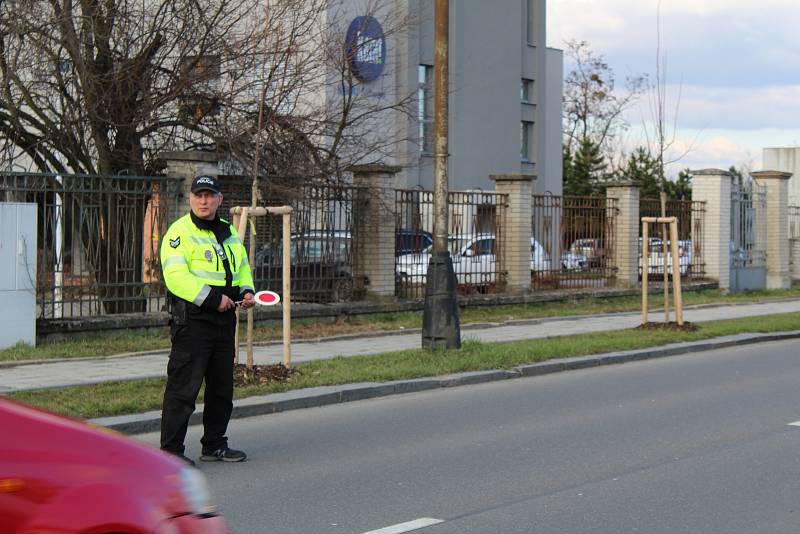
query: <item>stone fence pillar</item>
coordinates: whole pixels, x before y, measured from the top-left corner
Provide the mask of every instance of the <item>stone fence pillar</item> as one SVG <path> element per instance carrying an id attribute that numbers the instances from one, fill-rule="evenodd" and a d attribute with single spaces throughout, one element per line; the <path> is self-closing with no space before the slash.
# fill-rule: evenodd
<path id="1" fill-rule="evenodd" d="M 693 228 L 693 240 L 700 239 L 701 247 L 704 257 L 691 260 L 695 262 L 703 262 L 705 266 L 705 272 L 709 277 L 718 281 L 719 289 L 725 292 L 730 290 L 731 197 L 732 177 L 729 172 L 718 169 L 706 169 L 690 172 L 692 179 L 692 200 L 705 202 L 706 207 L 704 225 L 698 230 L 702 234 L 695 237 Z M 693 247 L 696 251 L 699 247 Z"/>
<path id="2" fill-rule="evenodd" d="M 616 267 L 617 284 L 623 287 L 636 287 L 638 283 L 639 255 L 638 241 L 640 221 L 639 214 L 639 205 L 640 197 L 639 186 L 633 182 L 618 182 L 607 185 L 606 198 L 616 200 L 617 212 L 614 216 L 613 226 L 614 232 L 610 237 L 611 242 L 602 244 L 607 254 L 611 256 L 611 265 Z"/>
<path id="3" fill-rule="evenodd" d="M 766 187 L 766 209 L 767 213 L 766 246 L 767 271 L 766 278 L 767 289 L 787 289 L 791 287 L 791 280 L 789 270 L 788 204 L 789 180 L 793 174 L 779 171 L 766 170 L 750 173 L 757 184 Z"/>
<path id="4" fill-rule="evenodd" d="M 183 180 L 180 189 L 181 196 L 174 213 L 168 213 L 168 218 L 170 222 L 189 211 L 190 207 L 189 203 L 191 182 L 197 175 L 204 175 L 219 176 L 219 155 L 213 152 L 191 151 L 172 151 L 160 153 L 159 158 L 165 161 L 167 166 L 167 176 L 171 178 L 178 178 Z"/>
<path id="5" fill-rule="evenodd" d="M 507 203 L 504 231 L 505 239 L 501 252 L 502 256 L 500 263 L 507 272 L 507 292 L 514 294 L 529 292 L 531 287 L 531 263 L 532 205 L 533 181 L 536 177 L 531 174 L 500 174 L 489 176 L 495 183 L 495 188 L 498 193 L 507 195 Z"/>
<path id="6" fill-rule="evenodd" d="M 349 168 L 352 173 L 354 185 L 361 188 L 358 192 L 357 203 L 359 214 L 354 221 L 354 236 L 358 241 L 356 245 L 357 256 L 356 261 L 357 276 L 367 276 L 369 283 L 366 288 L 368 295 L 383 297 L 395 295 L 395 202 L 393 185 L 395 176 L 401 169 L 400 167 L 381 165 L 360 165 Z"/>

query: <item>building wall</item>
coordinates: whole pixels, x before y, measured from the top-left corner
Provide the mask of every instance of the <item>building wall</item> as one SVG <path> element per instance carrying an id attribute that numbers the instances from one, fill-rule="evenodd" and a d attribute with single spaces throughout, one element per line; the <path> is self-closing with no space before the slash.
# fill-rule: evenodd
<path id="1" fill-rule="evenodd" d="M 483 188 L 492 189 L 489 174 L 520 171 L 520 85 L 522 60 L 520 10 L 507 7 L 521 2 L 505 2 L 506 9 L 499 9 L 496 3 L 477 0 L 451 2 L 450 133 L 450 156 L 449 174 L 459 189 Z M 532 116 L 536 110 L 530 109 Z"/>
<path id="2" fill-rule="evenodd" d="M 545 87 L 545 102 L 543 110 L 544 120 L 544 126 L 542 134 L 543 141 L 542 154 L 539 160 L 537 179 L 534 183 L 534 194 L 543 194 L 549 192 L 555 195 L 563 195 L 562 132 L 563 60 L 563 54 L 561 50 L 549 48 L 546 53 L 546 62 L 547 66 L 544 83 Z"/>
<path id="3" fill-rule="evenodd" d="M 789 179 L 788 188 L 788 205 L 793 206 L 800 206 L 800 147 L 777 147 L 773 148 L 764 148 L 762 152 L 762 168 L 766 170 L 774 170 L 792 173 L 792 177 Z"/>

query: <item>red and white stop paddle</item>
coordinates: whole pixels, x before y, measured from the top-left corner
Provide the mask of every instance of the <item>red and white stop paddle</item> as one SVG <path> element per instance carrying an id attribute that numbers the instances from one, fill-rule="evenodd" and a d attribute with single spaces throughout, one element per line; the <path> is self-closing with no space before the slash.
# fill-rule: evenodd
<path id="1" fill-rule="evenodd" d="M 263 306 L 270 306 L 275 305 L 279 303 L 281 299 L 279 294 L 275 292 L 268 290 L 263 290 L 255 293 L 254 298 L 256 304 Z"/>

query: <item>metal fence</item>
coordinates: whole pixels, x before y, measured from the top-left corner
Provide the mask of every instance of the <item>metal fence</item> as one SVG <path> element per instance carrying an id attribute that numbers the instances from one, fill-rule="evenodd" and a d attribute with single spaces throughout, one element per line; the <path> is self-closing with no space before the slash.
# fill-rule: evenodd
<path id="1" fill-rule="evenodd" d="M 161 279 L 158 250 L 160 237 L 168 225 L 168 212 L 174 211 L 179 195 L 176 182 L 162 177 L 111 176 L 0 173 L 0 201 L 36 203 L 38 207 L 37 264 L 37 316 L 43 319 L 54 319 L 126 313 L 159 311 L 165 307 L 165 288 Z"/>
<path id="2" fill-rule="evenodd" d="M 290 276 L 293 301 L 326 303 L 351 301 L 364 295 L 366 280 L 360 273 L 358 262 L 358 227 L 355 223 L 359 217 L 359 188 L 351 186 L 320 184 L 305 184 L 300 186 L 286 187 L 265 185 L 262 189 L 263 198 L 258 205 L 272 206 L 289 205 L 293 208 Z M 257 218 L 255 253 L 250 259 L 256 288 L 282 291 L 282 250 L 281 218 L 266 216 Z M 238 176 L 220 176 L 220 182 L 224 198 L 220 214 L 227 218 L 230 207 L 251 205 L 251 179 Z M 249 246 L 249 236 L 245 246 Z"/>
<path id="3" fill-rule="evenodd" d="M 159 266 L 159 241 L 181 204 L 180 181 L 161 177 L 104 176 L 0 173 L 0 201 L 31 202 L 38 204 L 37 314 L 40 319 L 51 319 L 159 311 L 166 308 L 166 293 Z M 293 300 L 311 302 L 338 302 L 361 298 L 368 283 L 359 264 L 359 222 L 369 189 L 332 184 L 274 185 L 262 186 L 261 206 L 292 205 L 291 275 Z M 533 289 L 610 286 L 615 277 L 614 241 L 617 201 L 603 197 L 562 197 L 537 194 L 532 197 L 531 275 Z M 496 192 L 469 191 L 448 193 L 448 245 L 461 294 L 504 292 L 508 275 L 503 259 L 507 196 Z M 414 189 L 395 191 L 395 294 L 403 299 L 423 297 L 433 230 L 433 192 Z M 257 289 L 282 290 L 282 239 L 280 217 L 257 217 L 254 247 L 250 260 Z M 704 275 L 701 235 L 705 206 L 702 202 L 669 201 L 666 214 L 678 216 L 681 245 L 688 251 L 685 275 L 696 279 Z M 226 216 L 230 207 L 251 205 L 251 180 L 240 176 L 220 176 L 224 197 L 221 215 Z M 757 252 L 746 244 L 755 243 L 759 210 L 751 204 L 733 224 L 735 235 L 741 235 L 751 263 L 757 260 Z M 660 215 L 660 201 L 644 199 L 640 207 L 641 216 Z M 800 207 L 790 209 L 790 235 L 795 238 L 800 230 Z"/>
<path id="4" fill-rule="evenodd" d="M 682 200 L 666 200 L 665 205 L 665 216 L 678 218 L 678 240 L 679 268 L 682 278 L 695 279 L 701 279 L 705 277 L 704 246 L 702 239 L 705 215 L 705 203 L 700 201 Z M 663 278 L 665 259 L 663 251 L 664 241 L 661 228 L 652 228 L 650 232 L 648 277 L 655 280 Z M 662 216 L 660 199 L 644 198 L 640 200 L 639 217 L 658 217 Z M 639 231 L 640 240 L 639 245 L 639 275 L 641 278 L 642 272 L 641 260 L 642 256 L 641 225 Z M 670 273 L 671 260 L 667 259 L 667 269 Z M 666 242 L 670 244 L 667 237 Z"/>
<path id="5" fill-rule="evenodd" d="M 547 194 L 532 196 L 532 217 L 531 268 L 533 289 L 604 287 L 612 283 L 616 272 L 613 255 L 614 247 L 614 227 L 617 209 L 616 199 L 601 197 L 556 196 Z"/>
<path id="6" fill-rule="evenodd" d="M 730 247 L 732 268 L 766 267 L 767 218 L 766 205 L 766 187 L 752 182 L 746 182 L 742 184 L 734 184 L 731 193 L 731 240 Z"/>
<path id="7" fill-rule="evenodd" d="M 502 251 L 505 237 L 504 232 L 505 210 L 507 203 L 507 195 L 494 192 L 448 192 L 448 244 L 460 294 L 503 292 L 508 276 L 502 264 Z M 423 296 L 433 236 L 433 192 L 423 190 L 396 190 L 395 199 L 396 224 L 395 251 L 396 278 L 395 293 L 400 298 L 417 298 Z"/>

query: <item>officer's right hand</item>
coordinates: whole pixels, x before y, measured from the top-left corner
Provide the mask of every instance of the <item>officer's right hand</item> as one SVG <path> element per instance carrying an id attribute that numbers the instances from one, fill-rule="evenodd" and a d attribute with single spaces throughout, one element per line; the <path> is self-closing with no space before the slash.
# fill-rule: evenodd
<path id="1" fill-rule="evenodd" d="M 232 299 L 231 299 L 226 295 L 222 295 L 220 303 L 217 308 L 217 311 L 221 313 L 231 309 L 235 308 L 235 304 Z"/>

